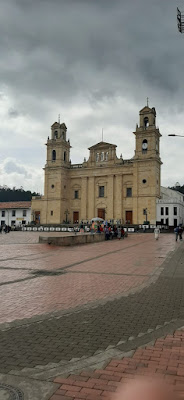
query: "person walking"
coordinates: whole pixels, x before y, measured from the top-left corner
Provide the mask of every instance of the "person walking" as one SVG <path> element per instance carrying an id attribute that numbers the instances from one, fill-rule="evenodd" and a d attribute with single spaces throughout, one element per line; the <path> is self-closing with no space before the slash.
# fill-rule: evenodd
<path id="1" fill-rule="evenodd" d="M 121 236 L 124 240 L 125 234 L 125 232 L 123 226 L 121 229 Z"/>
<path id="2" fill-rule="evenodd" d="M 179 232 L 179 227 L 176 227 L 174 230 L 174 232 L 176 236 L 176 242 L 178 240 Z"/>
<path id="3" fill-rule="evenodd" d="M 178 230 L 180 241 L 182 240 L 182 235 L 183 231 L 182 224 L 179 225 L 179 230 Z"/>
<path id="4" fill-rule="evenodd" d="M 117 237 L 120 241 L 121 237 L 121 228 L 119 226 L 117 230 L 118 231 L 117 236 Z"/>
<path id="5" fill-rule="evenodd" d="M 160 229 L 156 227 L 154 231 L 156 241 L 157 240 L 159 239 Z"/>
<path id="6" fill-rule="evenodd" d="M 110 237 L 109 233 L 109 230 L 107 226 L 105 228 L 105 240 L 109 240 L 109 235 Z"/>

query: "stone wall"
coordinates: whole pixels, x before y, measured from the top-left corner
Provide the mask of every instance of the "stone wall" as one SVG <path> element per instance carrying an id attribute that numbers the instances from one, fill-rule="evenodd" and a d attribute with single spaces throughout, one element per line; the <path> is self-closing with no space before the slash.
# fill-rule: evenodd
<path id="1" fill-rule="evenodd" d="M 45 243 L 58 246 L 71 246 L 83 244 L 100 242 L 105 240 L 105 236 L 104 233 L 100 233 L 102 234 L 91 234 L 75 235 L 56 237 L 50 237 L 40 236 L 39 239 L 39 243 Z"/>

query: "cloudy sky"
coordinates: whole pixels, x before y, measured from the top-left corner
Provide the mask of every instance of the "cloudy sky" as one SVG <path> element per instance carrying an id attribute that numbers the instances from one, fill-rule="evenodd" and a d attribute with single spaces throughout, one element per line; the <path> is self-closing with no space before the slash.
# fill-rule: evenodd
<path id="1" fill-rule="evenodd" d="M 118 145 L 117 154 L 122 153 L 124 159 L 131 158 L 134 154 L 134 130 L 139 117 L 139 110 L 144 107 L 148 95 L 150 107 L 155 107 L 157 112 L 157 123 L 162 134 L 161 143 L 161 155 L 163 163 L 162 185 L 173 185 L 178 181 L 184 185 L 183 163 L 184 139 L 168 137 L 169 133 L 184 134 L 184 36 L 177 31 L 176 10 L 177 6 L 184 10 L 184 0 L 91 0 L 0 0 L 1 9 L 0 18 L 0 157 L 0 185 L 22 186 L 26 189 L 36 190 L 43 193 L 43 167 L 45 163 L 46 149 L 44 145 L 49 134 L 51 124 L 56 121 L 61 113 L 61 121 L 66 123 L 72 147 L 71 158 L 73 163 L 82 162 L 88 155 L 88 147 L 100 141 L 102 128 L 104 129 L 104 140 Z"/>

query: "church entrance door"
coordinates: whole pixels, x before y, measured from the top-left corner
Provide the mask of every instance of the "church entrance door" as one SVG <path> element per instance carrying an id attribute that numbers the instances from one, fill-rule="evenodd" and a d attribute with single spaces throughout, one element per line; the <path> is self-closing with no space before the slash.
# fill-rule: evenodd
<path id="1" fill-rule="evenodd" d="M 98 218 L 103 218 L 101 219 L 105 220 L 105 209 L 98 209 Z"/>
<path id="2" fill-rule="evenodd" d="M 126 211 L 126 224 L 132 224 L 133 222 L 133 217 L 132 216 L 133 212 L 131 211 Z"/>
<path id="3" fill-rule="evenodd" d="M 79 222 L 79 212 L 75 212 L 77 211 L 73 212 L 73 223 L 76 224 Z"/>

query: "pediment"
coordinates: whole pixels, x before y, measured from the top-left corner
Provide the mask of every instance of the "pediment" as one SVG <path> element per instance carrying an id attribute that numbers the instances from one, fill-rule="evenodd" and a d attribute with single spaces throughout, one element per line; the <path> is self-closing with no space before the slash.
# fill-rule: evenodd
<path id="1" fill-rule="evenodd" d="M 116 148 L 117 146 L 113 144 L 105 142 L 100 142 L 88 148 L 90 150 L 100 150 L 112 148 Z"/>

